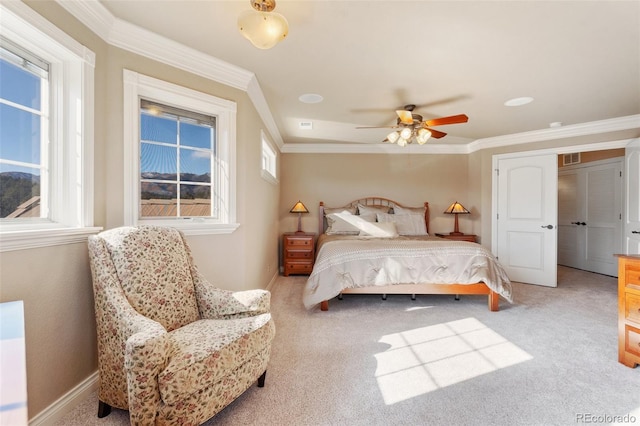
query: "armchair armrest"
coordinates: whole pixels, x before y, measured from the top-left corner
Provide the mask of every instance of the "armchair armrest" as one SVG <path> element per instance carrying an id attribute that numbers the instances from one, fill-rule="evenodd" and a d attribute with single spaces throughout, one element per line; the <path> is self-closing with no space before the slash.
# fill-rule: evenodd
<path id="1" fill-rule="evenodd" d="M 201 317 L 209 319 L 220 319 L 239 318 L 259 315 L 270 312 L 270 291 L 260 289 L 240 291 L 232 291 L 216 288 L 211 284 L 198 272 L 194 277 L 196 296 Z"/>
<path id="2" fill-rule="evenodd" d="M 127 375 L 127 380 L 130 420 L 132 424 L 154 424 L 161 400 L 157 378 L 161 371 L 166 367 L 170 346 L 170 342 L 167 331 L 158 323 L 152 321 L 155 325 L 147 325 L 143 330 L 131 335 L 126 342 L 125 353 L 125 364 Z"/>

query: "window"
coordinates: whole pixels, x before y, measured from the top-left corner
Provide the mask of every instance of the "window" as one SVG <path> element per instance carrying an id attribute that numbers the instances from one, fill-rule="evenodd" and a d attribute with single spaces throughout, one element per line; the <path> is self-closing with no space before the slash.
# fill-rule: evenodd
<path id="1" fill-rule="evenodd" d="M 268 181 L 272 183 L 277 183 L 277 156 L 276 152 L 273 148 L 264 131 L 261 131 L 262 154 L 261 159 L 261 173 L 263 178 Z"/>
<path id="2" fill-rule="evenodd" d="M 8 2 L 0 5 L 0 231 L 1 251 L 13 250 L 85 241 L 87 234 L 98 232 L 99 228 L 93 228 L 93 166 L 93 92 L 94 54 L 61 31 L 21 2 Z"/>
<path id="3" fill-rule="evenodd" d="M 191 235 L 233 232 L 239 226 L 235 222 L 235 129 L 236 103 L 129 71 L 124 69 L 124 94 L 125 186 L 125 225 L 132 225 L 150 223 L 174 226 Z"/>
<path id="4" fill-rule="evenodd" d="M 49 90 L 49 64 L 1 36 L 0 39 L 0 218 L 5 219 L 29 220 L 33 218 L 49 218 L 48 190 L 47 186 L 49 169 L 47 157 L 49 110 L 48 96 Z"/>
<path id="5" fill-rule="evenodd" d="M 211 203 L 212 174 L 215 155 L 216 135 L 215 118 L 151 102 L 143 99 L 140 108 L 140 205 L 139 218 L 170 217 L 178 218 L 195 217 L 217 217 L 218 205 Z"/>

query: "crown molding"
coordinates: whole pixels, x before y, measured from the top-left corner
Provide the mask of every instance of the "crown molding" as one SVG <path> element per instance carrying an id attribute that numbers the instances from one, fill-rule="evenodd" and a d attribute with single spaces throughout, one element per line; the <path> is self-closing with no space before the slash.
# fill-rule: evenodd
<path id="1" fill-rule="evenodd" d="M 442 144 L 432 145 L 427 144 L 423 145 L 408 145 L 403 147 L 393 144 L 386 143 L 370 144 L 358 144 L 352 143 L 348 144 L 334 143 L 290 143 L 282 145 L 281 153 L 302 153 L 307 154 L 311 153 L 320 154 L 324 153 L 329 154 L 468 154 L 469 152 L 467 145 L 446 145 Z"/>
<path id="2" fill-rule="evenodd" d="M 172 66 L 246 92 L 275 142 L 279 147 L 283 146 L 283 141 L 263 93 L 254 73 L 216 58 L 174 41 L 114 17 L 98 0 L 56 0 L 56 2 L 106 42 L 111 45 Z"/>
<path id="3" fill-rule="evenodd" d="M 640 114 L 628 116 L 564 126 L 557 128 L 551 128 L 481 139 L 472 142 L 468 145 L 469 153 L 484 149 L 538 142 L 605 133 L 635 129 L 640 129 Z"/>

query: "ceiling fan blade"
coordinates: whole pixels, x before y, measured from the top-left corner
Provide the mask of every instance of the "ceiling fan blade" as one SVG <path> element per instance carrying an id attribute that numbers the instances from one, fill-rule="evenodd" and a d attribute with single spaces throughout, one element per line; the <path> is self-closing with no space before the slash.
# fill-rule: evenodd
<path id="1" fill-rule="evenodd" d="M 444 117 L 425 121 L 425 126 L 436 126 L 452 124 L 465 123 L 468 121 L 468 117 L 464 114 L 457 115 Z"/>
<path id="2" fill-rule="evenodd" d="M 412 112 L 407 110 L 397 110 L 396 113 L 402 123 L 411 125 L 412 123 L 413 125 L 413 119 Z"/>
<path id="3" fill-rule="evenodd" d="M 431 132 L 431 137 L 438 139 L 439 139 L 447 135 L 448 134 L 431 128 L 425 127 L 425 128 Z"/>

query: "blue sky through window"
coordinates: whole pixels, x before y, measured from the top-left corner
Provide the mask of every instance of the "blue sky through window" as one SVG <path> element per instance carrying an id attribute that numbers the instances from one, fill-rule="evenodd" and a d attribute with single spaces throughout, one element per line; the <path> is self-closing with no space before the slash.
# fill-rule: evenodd
<path id="1" fill-rule="evenodd" d="M 178 161 L 177 156 L 179 151 L 180 158 L 179 165 L 181 174 L 187 173 L 197 175 L 203 175 L 211 172 L 213 136 L 214 130 L 211 126 L 194 124 L 171 118 L 150 115 L 142 113 L 141 118 L 141 173 L 151 173 L 174 174 L 178 173 Z M 178 142 L 181 146 L 178 152 Z"/>
<path id="2" fill-rule="evenodd" d="M 0 172 L 16 171 L 40 175 L 39 167 L 41 159 L 41 135 L 40 116 L 35 112 L 21 109 L 4 101 L 14 103 L 38 111 L 41 107 L 41 78 L 24 69 L 13 64 L 4 59 L 0 59 L 0 97 L 3 101 L 0 105 L 0 159 L 34 164 L 34 167 L 28 167 L 12 164 L 0 163 Z"/>

